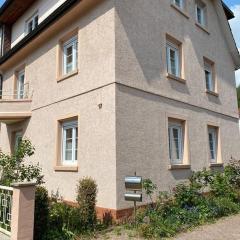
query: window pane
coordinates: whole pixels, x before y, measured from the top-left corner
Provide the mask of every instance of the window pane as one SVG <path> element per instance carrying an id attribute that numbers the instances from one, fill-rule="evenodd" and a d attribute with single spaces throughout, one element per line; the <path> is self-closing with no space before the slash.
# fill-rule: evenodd
<path id="1" fill-rule="evenodd" d="M 207 90 L 212 90 L 211 85 L 212 85 L 211 82 L 211 73 L 209 71 L 205 70 L 205 72 L 206 86 Z"/>
<path id="2" fill-rule="evenodd" d="M 72 134 L 73 136 L 72 129 L 73 128 L 68 128 L 70 129 L 66 129 L 66 138 L 68 139 L 72 139 Z"/>
<path id="3" fill-rule="evenodd" d="M 179 129 L 173 128 L 173 139 L 172 144 L 173 142 L 172 149 L 172 154 L 174 159 L 180 159 L 180 148 L 179 144 L 180 138 Z"/>
<path id="4" fill-rule="evenodd" d="M 65 150 L 65 161 L 72 161 L 72 150 Z"/>
<path id="5" fill-rule="evenodd" d="M 176 75 L 176 52 L 174 50 L 170 49 L 170 59 L 171 69 L 171 73 L 174 75 Z"/>

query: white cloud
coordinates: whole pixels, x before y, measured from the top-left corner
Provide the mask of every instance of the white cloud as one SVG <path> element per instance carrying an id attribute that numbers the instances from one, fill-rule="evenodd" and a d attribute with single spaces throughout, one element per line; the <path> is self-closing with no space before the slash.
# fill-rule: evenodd
<path id="1" fill-rule="evenodd" d="M 234 13 L 235 17 L 234 19 L 230 21 L 230 25 L 232 29 L 233 34 L 237 45 L 240 51 L 240 5 L 236 5 L 231 8 L 231 9 Z M 236 72 L 236 82 L 238 86 L 240 83 L 240 70 L 239 70 L 237 71 Z"/>

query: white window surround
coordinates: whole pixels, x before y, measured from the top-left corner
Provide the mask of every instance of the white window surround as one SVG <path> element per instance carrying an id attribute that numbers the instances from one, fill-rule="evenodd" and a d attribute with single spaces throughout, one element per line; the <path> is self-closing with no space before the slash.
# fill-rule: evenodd
<path id="1" fill-rule="evenodd" d="M 216 128 L 212 127 L 208 127 L 208 139 L 209 149 L 210 163 L 217 163 L 217 156 L 218 140 L 217 141 L 218 132 L 217 134 L 218 130 Z"/>
<path id="2" fill-rule="evenodd" d="M 181 65 L 180 54 L 180 48 L 179 46 L 168 41 L 167 44 L 166 50 L 167 52 L 167 69 L 168 73 L 180 78 L 181 76 L 181 68 L 180 63 Z"/>
<path id="3" fill-rule="evenodd" d="M 206 15 L 206 6 L 203 2 L 199 1 L 197 1 L 195 6 L 196 22 L 202 26 L 206 27 L 207 22 Z"/>
<path id="4" fill-rule="evenodd" d="M 169 122 L 168 131 L 169 150 L 169 156 L 171 164 L 183 164 L 183 151 L 184 147 L 183 134 L 183 124 L 177 123 Z"/>
<path id="5" fill-rule="evenodd" d="M 180 8 L 180 9 L 184 9 L 184 1 L 186 0 L 173 0 L 173 4 Z"/>
<path id="6" fill-rule="evenodd" d="M 26 21 L 25 26 L 25 35 L 26 35 L 33 31 L 38 25 L 38 12 L 36 12 L 33 16 Z"/>
<path id="7" fill-rule="evenodd" d="M 65 166 L 75 166 L 77 165 L 78 139 L 78 122 L 76 119 L 75 121 L 71 121 L 63 122 L 62 125 L 62 165 Z"/>
<path id="8" fill-rule="evenodd" d="M 78 41 L 77 36 L 75 36 L 63 43 L 63 75 L 66 75 L 77 70 L 78 58 Z"/>

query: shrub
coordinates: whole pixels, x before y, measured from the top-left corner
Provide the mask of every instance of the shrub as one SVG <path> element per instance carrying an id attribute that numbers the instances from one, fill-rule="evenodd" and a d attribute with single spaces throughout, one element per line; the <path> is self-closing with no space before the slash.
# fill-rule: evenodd
<path id="1" fill-rule="evenodd" d="M 35 202 L 35 213 L 34 232 L 34 240 L 43 240 L 46 235 L 48 230 L 49 216 L 49 203 L 48 192 L 46 189 L 46 188 L 38 186 L 36 189 Z"/>
<path id="2" fill-rule="evenodd" d="M 96 203 L 97 187 L 96 182 L 92 179 L 87 177 L 80 180 L 78 185 L 77 188 L 77 201 L 79 205 L 79 215 L 81 220 L 82 226 L 84 230 L 91 229 L 95 228 L 97 218 L 96 217 L 96 212 L 95 207 L 96 209 Z"/>
<path id="3" fill-rule="evenodd" d="M 37 184 L 42 184 L 43 182 L 43 176 L 41 173 L 41 169 L 38 164 L 36 165 L 30 164 L 26 164 L 26 158 L 31 157 L 34 153 L 35 149 L 34 148 L 29 140 L 22 140 L 18 147 L 12 155 L 6 154 L 2 152 L 0 152 L 0 166 L 1 172 L 0 183 L 3 185 L 9 186 L 11 183 L 16 182 L 22 182 L 26 181 L 28 182 L 32 181 L 36 181 Z"/>
<path id="4" fill-rule="evenodd" d="M 137 228 L 141 235 L 147 238 L 154 238 L 159 239 L 173 236 L 179 232 L 198 225 L 213 221 L 219 217 L 226 216 L 240 212 L 240 161 L 232 160 L 231 161 L 222 172 L 203 169 L 203 171 L 196 172 L 190 177 L 188 182 L 183 183 L 176 186 L 171 193 L 161 192 L 158 195 L 156 203 L 152 208 L 141 209 L 137 216 Z M 148 196 L 152 197 L 156 188 L 150 179 L 146 179 L 144 189 Z"/>

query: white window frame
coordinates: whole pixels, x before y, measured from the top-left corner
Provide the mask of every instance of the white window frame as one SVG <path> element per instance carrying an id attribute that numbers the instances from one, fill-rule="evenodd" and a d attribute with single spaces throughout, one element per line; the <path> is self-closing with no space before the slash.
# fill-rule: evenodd
<path id="1" fill-rule="evenodd" d="M 62 159 L 62 165 L 66 166 L 73 165 L 77 165 L 77 160 L 78 162 L 76 155 L 76 150 L 79 151 L 78 150 L 78 145 L 76 149 L 76 135 L 78 130 L 78 122 L 76 119 L 75 121 L 71 121 L 65 122 L 62 123 Z M 69 130 L 67 129 L 72 129 L 72 159 L 70 160 L 66 160 L 66 140 L 66 130 Z"/>
<path id="2" fill-rule="evenodd" d="M 218 130 L 217 129 L 212 127 L 208 127 L 208 143 L 209 149 L 210 159 L 210 163 L 217 163 L 217 152 L 218 142 L 217 138 L 218 134 Z M 212 142 L 213 148 L 212 150 L 210 147 L 210 141 L 209 137 L 210 133 L 212 135 L 212 139 L 213 143 Z M 213 150 L 214 158 L 212 158 L 212 157 L 212 152 Z"/>
<path id="3" fill-rule="evenodd" d="M 184 0 L 179 0 L 179 4 L 178 6 L 177 0 L 173 0 L 173 4 L 180 8 L 181 9 L 185 8 L 184 7 Z"/>
<path id="4" fill-rule="evenodd" d="M 167 54 L 167 69 L 168 73 L 173 75 L 177 77 L 180 77 L 181 75 L 181 68 L 180 63 L 181 65 L 180 56 L 180 47 L 177 45 L 170 42 L 167 42 L 167 48 L 166 46 Z M 176 70 L 176 74 L 172 72 L 172 66 L 170 56 L 170 51 L 174 51 L 175 59 L 175 66 L 174 66 Z"/>
<path id="5" fill-rule="evenodd" d="M 183 147 L 184 143 L 183 136 L 183 125 L 181 124 L 175 123 L 171 123 L 170 121 L 168 128 L 168 132 L 169 150 L 169 156 L 171 164 L 183 164 Z M 173 129 L 177 129 L 178 131 L 179 139 L 178 137 L 179 154 L 179 158 L 177 159 L 173 159 L 172 156 L 172 149 L 173 133 Z"/>
<path id="6" fill-rule="evenodd" d="M 78 40 L 77 36 L 75 36 L 73 37 L 67 41 L 68 42 L 63 43 L 63 75 L 65 75 L 69 74 L 74 71 L 77 70 L 78 60 Z M 67 58 L 67 49 L 70 47 L 72 47 L 72 68 L 68 73 Z"/>
<path id="7" fill-rule="evenodd" d="M 33 15 L 32 16 L 32 17 L 27 20 L 25 24 L 25 35 L 26 35 L 33 31 L 38 25 L 39 19 L 38 12 L 37 12 Z M 32 21 L 32 28 L 30 32 L 29 30 L 29 25 Z M 37 17 L 37 21 L 36 23 L 36 19 Z"/>
<path id="8" fill-rule="evenodd" d="M 24 94 L 25 90 L 24 92 L 25 80 L 25 70 L 22 70 L 18 72 L 17 75 L 17 99 L 24 99 Z M 21 77 L 23 76 L 23 83 Z"/>
<path id="9" fill-rule="evenodd" d="M 14 141 L 15 139 L 14 146 L 14 150 L 16 151 L 18 147 L 20 142 L 21 142 L 23 137 L 22 132 L 23 131 L 17 131 L 19 132 L 15 132 L 15 137 Z"/>
<path id="10" fill-rule="evenodd" d="M 206 6 L 201 6 L 200 3 L 196 3 L 195 10 L 196 18 L 196 22 L 201 25 L 205 27 L 206 25 L 206 15 L 205 10 Z M 200 19 L 199 21 L 198 14 L 198 8 L 200 11 Z"/>
<path id="11" fill-rule="evenodd" d="M 204 66 L 205 82 L 206 90 L 213 92 L 215 92 L 215 83 L 213 71 L 213 66 L 210 64 L 206 62 L 204 62 Z M 209 76 L 208 80 L 209 82 L 209 86 L 208 88 L 207 79 L 206 72 L 207 72 L 209 73 L 208 78 Z"/>

